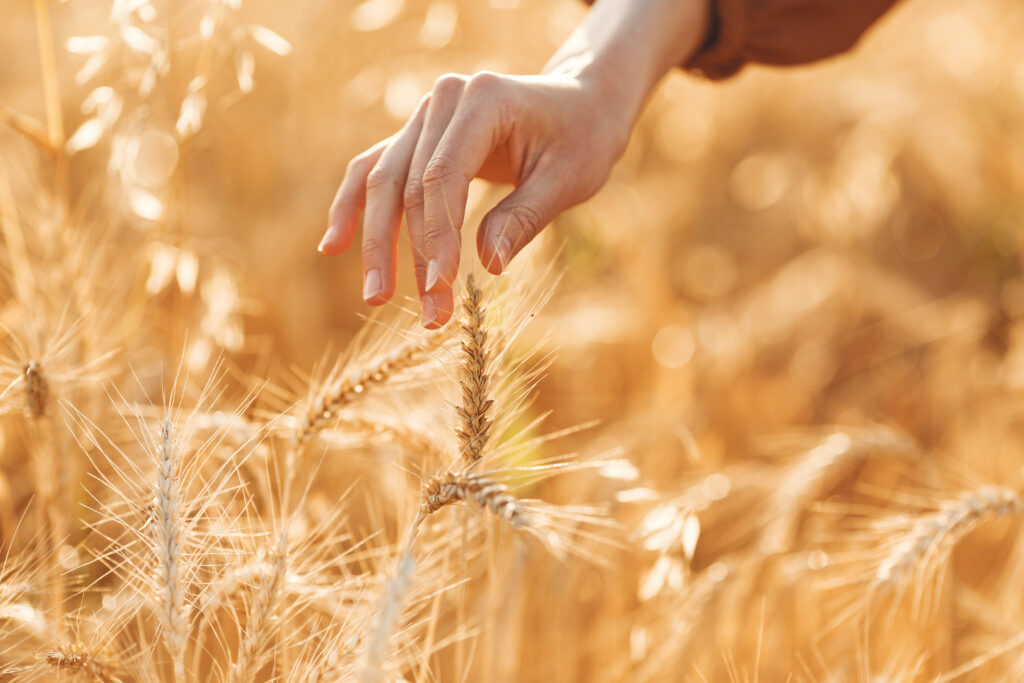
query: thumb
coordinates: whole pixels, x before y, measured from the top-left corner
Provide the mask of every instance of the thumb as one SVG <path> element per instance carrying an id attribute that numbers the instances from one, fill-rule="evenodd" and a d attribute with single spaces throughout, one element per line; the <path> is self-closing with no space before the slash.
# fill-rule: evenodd
<path id="1" fill-rule="evenodd" d="M 477 249 L 482 264 L 491 274 L 501 274 L 514 256 L 520 251 L 569 204 L 565 200 L 565 193 L 560 191 L 562 184 L 551 174 L 538 170 L 494 207 L 483 219 L 477 234 Z"/>

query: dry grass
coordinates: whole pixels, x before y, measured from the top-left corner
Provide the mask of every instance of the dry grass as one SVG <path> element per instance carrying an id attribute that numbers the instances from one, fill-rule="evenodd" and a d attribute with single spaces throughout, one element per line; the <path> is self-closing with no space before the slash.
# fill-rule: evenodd
<path id="1" fill-rule="evenodd" d="M 0 122 L 0 679 L 16 681 L 664 681 L 998 681 L 1024 678 L 1024 544 L 1021 539 L 1024 359 L 1024 136 L 1024 11 L 1015 0 L 907 0 L 853 56 L 809 69 L 752 72 L 714 87 L 676 73 L 659 88 L 608 186 L 589 203 L 566 213 L 499 279 L 476 270 L 459 286 L 460 318 L 436 333 L 418 328 L 408 277 L 394 306 L 362 322 L 357 253 L 329 261 L 313 252 L 328 202 L 348 158 L 392 132 L 438 74 L 482 68 L 533 71 L 582 13 L 575 3 L 437 1 L 321 3 L 34 0 L 4 9 Z M 474 185 L 467 215 L 478 219 L 499 194 Z M 473 263 L 471 219 L 463 263 Z"/>

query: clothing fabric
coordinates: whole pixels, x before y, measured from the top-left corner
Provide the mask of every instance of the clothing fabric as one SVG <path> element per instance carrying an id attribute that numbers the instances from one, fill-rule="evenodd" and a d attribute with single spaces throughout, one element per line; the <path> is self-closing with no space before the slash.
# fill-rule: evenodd
<path id="1" fill-rule="evenodd" d="M 819 60 L 851 49 L 866 30 L 899 0 L 711 0 L 712 20 L 707 41 L 685 66 L 698 71 L 712 79 L 723 79 L 735 74 L 748 62 L 776 65 L 795 65 Z"/>
<path id="2" fill-rule="evenodd" d="M 725 79 L 735 74 L 750 62 L 773 65 L 796 65 L 815 61 L 849 50 L 875 21 L 899 0 L 709 0 L 711 13 L 708 35 L 703 45 L 683 67 L 700 73 L 712 80 Z"/>

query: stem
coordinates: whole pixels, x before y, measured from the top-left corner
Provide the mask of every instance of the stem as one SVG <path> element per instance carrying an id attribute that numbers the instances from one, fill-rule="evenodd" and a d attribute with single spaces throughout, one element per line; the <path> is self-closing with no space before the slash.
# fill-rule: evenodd
<path id="1" fill-rule="evenodd" d="M 68 191 L 68 160 L 64 149 L 65 137 L 61 107 L 55 53 L 51 29 L 47 0 L 34 0 L 38 41 L 43 85 L 49 142 L 55 153 L 54 170 L 54 193 L 65 218 L 69 214 Z"/>

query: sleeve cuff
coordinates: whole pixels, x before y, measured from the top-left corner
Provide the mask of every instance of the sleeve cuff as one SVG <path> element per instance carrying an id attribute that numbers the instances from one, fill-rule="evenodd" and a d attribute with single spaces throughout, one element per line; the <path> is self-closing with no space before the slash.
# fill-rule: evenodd
<path id="1" fill-rule="evenodd" d="M 683 67 L 712 80 L 726 79 L 739 71 L 746 61 L 743 55 L 749 32 L 750 18 L 750 0 L 709 0 L 711 15 L 707 38 L 702 46 Z"/>

